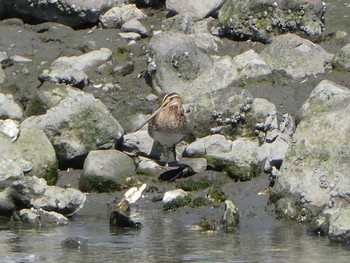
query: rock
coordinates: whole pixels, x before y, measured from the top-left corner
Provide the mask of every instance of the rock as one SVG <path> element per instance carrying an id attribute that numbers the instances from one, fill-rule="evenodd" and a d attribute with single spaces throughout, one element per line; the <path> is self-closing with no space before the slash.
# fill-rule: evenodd
<path id="1" fill-rule="evenodd" d="M 7 198 L 13 202 L 19 210 L 26 208 L 44 209 L 46 211 L 53 211 L 68 216 L 72 215 L 79 211 L 83 206 L 86 199 L 86 196 L 78 190 L 71 188 L 67 188 L 65 189 L 54 186 L 48 186 L 45 180 L 34 176 L 30 177 L 25 177 L 13 183 L 7 190 Z"/>
<path id="2" fill-rule="evenodd" d="M 137 164 L 137 172 L 139 173 L 153 176 L 154 175 L 159 175 L 160 171 L 162 170 L 162 168 L 156 161 L 140 156 L 138 161 Z"/>
<path id="3" fill-rule="evenodd" d="M 67 218 L 61 214 L 60 214 L 56 212 L 48 212 L 42 209 L 36 209 L 30 208 L 32 209 L 22 209 L 19 211 L 14 212 L 14 214 L 12 218 L 16 221 L 20 221 L 24 223 L 29 224 L 40 226 L 49 224 L 62 225 L 66 225 L 69 223 Z"/>
<path id="4" fill-rule="evenodd" d="M 198 20 L 202 19 L 211 14 L 212 14 L 220 8 L 225 1 L 223 0 L 194 0 L 190 2 L 189 1 L 181 0 L 166 0 L 166 8 L 170 11 L 181 14 L 181 15 L 190 17 L 193 20 Z"/>
<path id="5" fill-rule="evenodd" d="M 270 143 L 265 143 L 259 147 L 258 152 L 258 162 L 261 163 L 265 160 L 266 160 L 264 168 L 265 172 L 267 172 L 271 171 L 272 167 L 274 166 L 278 169 L 279 169 L 284 159 L 288 149 L 289 143 L 286 141 L 282 139 L 276 139 L 276 140 Z"/>
<path id="6" fill-rule="evenodd" d="M 213 153 L 208 153 L 206 158 L 209 158 L 208 163 L 213 166 L 220 170 L 225 171 L 232 178 L 237 181 L 245 181 L 250 180 L 258 175 L 259 171 L 258 166 L 257 150 L 258 152 L 259 143 L 256 138 L 238 138 L 232 142 L 231 151 L 224 153 L 219 152 Z"/>
<path id="7" fill-rule="evenodd" d="M 158 159 L 162 153 L 158 150 L 160 149 L 154 145 L 154 139 L 149 135 L 147 130 L 143 129 L 138 131 L 131 133 L 126 134 L 123 136 L 122 149 L 130 154 L 134 154 L 139 155 L 146 156 L 153 159 Z"/>
<path id="8" fill-rule="evenodd" d="M 255 118 L 257 122 L 265 123 L 267 117 L 270 116 L 274 116 L 277 114 L 276 105 L 270 102 L 266 99 L 262 98 L 255 98 L 252 103 L 252 111 Z"/>
<path id="9" fill-rule="evenodd" d="M 10 185 L 15 181 L 24 177 L 22 169 L 13 161 L 9 159 L 3 158 L 5 157 L 0 156 L 0 189 L 4 189 Z"/>
<path id="10" fill-rule="evenodd" d="M 126 191 L 124 195 L 125 200 L 130 204 L 136 203 L 142 195 L 146 188 L 147 188 L 147 184 L 144 184 L 139 187 L 133 187 Z"/>
<path id="11" fill-rule="evenodd" d="M 350 123 L 348 119 L 350 112 L 350 104 L 342 108 L 314 114 L 301 120 L 297 127 L 287 152 L 275 184 L 271 191 L 271 200 L 285 204 L 280 206 L 280 211 L 285 211 L 287 215 L 294 214 L 294 218 L 298 219 L 303 218 L 312 218 L 326 207 L 332 207 L 341 205 L 341 199 L 348 195 L 350 183 L 347 172 L 350 168 L 348 160 L 350 153 L 349 137 Z M 342 120 L 340 125 L 339 120 Z"/>
<path id="12" fill-rule="evenodd" d="M 120 75 L 124 76 L 132 73 L 133 72 L 135 67 L 133 62 L 131 61 L 129 61 L 124 64 L 113 68 L 113 74 L 116 75 Z"/>
<path id="13" fill-rule="evenodd" d="M 225 203 L 225 211 L 223 217 L 223 223 L 226 230 L 227 231 L 232 231 L 239 223 L 239 212 L 238 208 L 233 201 L 229 200 L 226 200 Z"/>
<path id="14" fill-rule="evenodd" d="M 137 222 L 136 223 L 127 216 L 117 211 L 113 211 L 110 216 L 110 226 L 114 227 L 131 228 L 139 228 L 141 227 L 141 223 Z"/>
<path id="15" fill-rule="evenodd" d="M 8 118 L 16 120 L 22 120 L 23 118 L 23 111 L 21 107 L 15 102 L 12 95 L 10 94 L 6 94 L 0 93 L 0 119 L 4 119 Z"/>
<path id="16" fill-rule="evenodd" d="M 350 239 L 350 209 L 347 205 L 347 207 L 343 208 L 331 215 L 329 222 L 329 239 L 334 242 L 345 243 L 349 243 Z"/>
<path id="17" fill-rule="evenodd" d="M 59 85 L 49 82 L 45 82 L 36 92 L 32 94 L 27 105 L 26 114 L 29 116 L 46 114 L 47 110 L 48 110 L 58 105 L 63 100 L 69 97 L 73 98 L 81 94 L 81 90 L 68 85 Z"/>
<path id="18" fill-rule="evenodd" d="M 127 181 L 125 180 L 129 177 L 135 174 L 136 167 L 132 158 L 121 152 L 116 150 L 94 150 L 89 153 L 84 163 L 84 167 L 83 172 L 81 176 L 79 184 L 82 191 L 88 191 L 105 192 L 119 190 L 123 188 Z"/>
<path id="19" fill-rule="evenodd" d="M 16 141 L 19 135 L 20 130 L 19 129 L 19 123 L 20 122 L 9 119 L 5 119 L 7 120 L 0 120 L 0 133 L 1 133 L 10 138 L 12 142 Z"/>
<path id="20" fill-rule="evenodd" d="M 273 70 L 281 70 L 286 72 L 290 76 L 294 78 L 301 78 L 309 75 L 324 74 L 327 69 L 331 69 L 331 62 L 333 55 L 328 53 L 321 47 L 313 43 L 294 34 L 289 33 L 287 34 L 276 37 L 271 44 L 266 47 L 260 54 Z"/>
<path id="21" fill-rule="evenodd" d="M 211 134 L 221 134 L 226 136 L 227 138 L 241 136 L 250 136 L 254 135 L 254 128 L 253 126 L 254 120 L 248 119 L 252 116 L 249 113 L 251 106 L 252 96 L 248 91 L 237 88 L 231 88 L 227 87 L 216 91 L 202 94 L 200 90 L 189 90 L 182 96 L 188 99 L 188 103 L 184 104 L 184 107 L 189 113 L 187 117 L 190 132 L 198 138 L 202 138 Z"/>
<path id="22" fill-rule="evenodd" d="M 119 36 L 124 39 L 130 40 L 134 40 L 135 41 L 141 39 L 141 35 L 139 33 L 131 32 L 126 32 L 122 33 L 123 32 L 119 33 Z"/>
<path id="23" fill-rule="evenodd" d="M 0 142 L 2 149 L 2 157 L 13 160 L 26 174 L 33 175 L 41 178 L 45 178 L 49 184 L 54 184 L 57 179 L 57 163 L 56 154 L 51 143 L 45 134 L 41 129 L 37 128 L 20 127 L 20 135 L 14 143 L 9 137 L 0 136 Z"/>
<path id="24" fill-rule="evenodd" d="M 341 71 L 345 71 L 349 72 L 350 70 L 350 43 L 348 43 L 337 52 L 333 58 L 332 63 L 333 67 L 337 70 Z M 1 84 L 1 79 L 0 82 Z"/>
<path id="25" fill-rule="evenodd" d="M 99 50 L 95 50 L 85 54 L 79 56 L 65 57 L 61 57 L 52 62 L 50 70 L 45 70 L 40 76 L 41 81 L 49 81 L 57 83 L 61 83 L 70 84 L 74 86 L 82 87 L 86 85 L 88 81 L 88 77 L 85 72 L 91 69 L 93 69 L 109 60 L 112 56 L 112 52 L 106 48 L 102 48 Z"/>
<path id="26" fill-rule="evenodd" d="M 251 49 L 233 58 L 233 63 L 236 65 L 239 77 L 245 79 L 253 79 L 253 78 L 266 76 L 271 74 L 271 69 L 270 67 L 259 54 L 258 54 L 253 50 Z"/>
<path id="27" fill-rule="evenodd" d="M 186 147 L 185 152 L 186 156 L 193 157 L 202 157 L 206 155 L 212 155 L 218 153 L 227 153 L 231 151 L 232 147 L 232 142 L 227 140 L 226 139 L 223 135 L 217 135 L 219 134 L 215 135 L 211 135 L 197 140 Z"/>
<path id="28" fill-rule="evenodd" d="M 100 1 L 102 0 L 95 1 L 75 0 L 62 0 L 58 1 L 54 0 L 32 1 L 20 0 L 10 1 L 7 5 L 8 11 L 14 17 L 23 17 L 36 22 L 36 23 L 50 21 L 60 23 L 74 27 L 82 27 L 97 23 L 100 15 L 114 5 L 125 2 L 122 0 Z"/>
<path id="29" fill-rule="evenodd" d="M 287 32 L 296 32 L 300 35 L 308 38 L 312 41 L 320 41 L 322 32 L 324 28 L 324 22 L 325 4 L 319 0 L 313 1 L 285 0 L 279 1 L 269 0 L 262 2 L 251 0 L 227 0 L 219 11 L 220 31 L 234 39 L 251 39 L 255 41 L 260 41 L 264 43 L 268 43 L 273 39 L 276 34 L 283 34 Z"/>
<path id="30" fill-rule="evenodd" d="M 69 237 L 60 243 L 63 248 L 70 249 L 86 249 L 87 247 L 87 245 L 88 239 L 80 237 Z"/>
<path id="31" fill-rule="evenodd" d="M 147 34 L 147 29 L 142 25 L 140 21 L 135 18 L 133 18 L 123 24 L 122 23 L 121 30 L 124 32 L 134 32 L 144 36 L 148 35 Z"/>
<path id="32" fill-rule="evenodd" d="M 191 167 L 192 169 L 195 173 L 199 173 L 205 171 L 207 168 L 207 159 L 203 158 L 181 158 L 180 163 L 181 164 Z"/>
<path id="33" fill-rule="evenodd" d="M 172 31 L 179 32 L 187 34 L 189 34 L 189 37 L 191 36 L 190 34 L 198 34 L 202 33 L 207 34 L 211 34 L 211 30 L 214 25 L 216 25 L 216 21 L 217 22 L 214 18 L 210 17 L 197 21 L 193 21 L 189 16 L 177 14 L 177 15 L 172 16 L 167 18 L 162 21 L 162 28 L 161 26 L 162 31 Z"/>
<path id="34" fill-rule="evenodd" d="M 207 68 L 213 65 L 209 56 L 200 51 L 196 45 L 193 39 L 184 34 L 173 32 L 163 32 L 152 37 L 148 45 L 149 52 L 152 58 L 148 66 L 148 73 L 151 77 L 153 84 L 159 93 L 163 93 L 176 92 L 180 94 L 186 87 L 188 82 L 195 79 Z"/>
<path id="35" fill-rule="evenodd" d="M 181 189 L 173 189 L 175 190 L 170 190 L 166 192 L 165 193 L 162 200 L 164 203 L 168 203 L 174 201 L 176 199 L 180 199 L 185 197 L 188 196 L 188 193 Z"/>
<path id="36" fill-rule="evenodd" d="M 100 20 L 103 27 L 108 28 L 118 28 L 123 24 L 128 21 L 132 19 L 136 19 L 139 20 L 143 19 L 147 17 L 142 11 L 137 8 L 135 4 L 126 4 L 128 5 L 123 5 L 114 7 L 112 8 L 102 15 L 101 14 Z"/>
<path id="37" fill-rule="evenodd" d="M 348 88 L 338 85 L 332 81 L 326 80 L 322 80 L 311 93 L 309 97 L 305 102 L 302 107 L 301 112 L 302 117 L 304 118 L 318 113 L 331 111 L 343 108 L 350 104 L 350 91 Z"/>
<path id="38" fill-rule="evenodd" d="M 89 151 L 100 148 L 109 148 L 113 147 L 115 142 L 120 139 L 124 131 L 120 124 L 114 118 L 101 101 L 94 98 L 93 95 L 84 92 L 74 93 L 72 97 L 68 97 L 60 101 L 57 106 L 50 109 L 44 115 L 28 117 L 22 124 L 22 127 L 37 127 L 43 130 L 51 142 L 55 149 L 58 159 L 60 163 L 76 160 L 87 155 Z"/>
<path id="39" fill-rule="evenodd" d="M 1 66 L 0 69 L 0 85 L 4 83 L 5 77 L 4 71 L 3 70 Z"/>

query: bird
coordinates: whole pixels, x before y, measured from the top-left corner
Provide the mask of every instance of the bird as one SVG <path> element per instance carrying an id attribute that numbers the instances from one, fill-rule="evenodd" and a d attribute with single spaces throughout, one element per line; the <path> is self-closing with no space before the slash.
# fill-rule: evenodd
<path id="1" fill-rule="evenodd" d="M 173 92 L 165 95 L 159 108 L 152 113 L 150 117 L 135 130 L 137 131 L 141 128 L 148 123 L 148 132 L 151 137 L 160 144 L 164 147 L 164 153 L 166 160 L 166 166 L 168 166 L 169 156 L 170 149 L 174 155 L 175 162 L 177 162 L 175 146 L 184 138 L 186 132 L 187 126 L 187 122 L 182 105 L 182 100 L 179 94 Z"/>

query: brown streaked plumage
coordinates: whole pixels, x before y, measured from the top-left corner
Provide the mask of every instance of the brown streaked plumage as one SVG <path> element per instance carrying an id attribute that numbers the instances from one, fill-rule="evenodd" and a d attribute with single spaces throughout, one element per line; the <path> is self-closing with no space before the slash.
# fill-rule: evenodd
<path id="1" fill-rule="evenodd" d="M 182 100 L 180 96 L 176 93 L 170 93 L 165 95 L 162 102 L 160 107 L 140 126 L 137 130 L 141 129 L 146 123 L 149 123 L 148 130 L 149 135 L 156 141 L 163 145 L 165 149 L 165 155 L 168 161 L 169 154 L 169 150 L 172 149 L 176 161 L 175 145 L 182 140 L 186 131 L 186 119 L 182 105 Z"/>

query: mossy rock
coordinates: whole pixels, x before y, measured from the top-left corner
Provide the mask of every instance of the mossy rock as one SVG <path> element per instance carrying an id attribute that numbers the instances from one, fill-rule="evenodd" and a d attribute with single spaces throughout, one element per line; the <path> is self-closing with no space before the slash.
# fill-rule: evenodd
<path id="1" fill-rule="evenodd" d="M 176 188 L 183 189 L 181 190 L 188 191 L 196 191 L 205 189 L 211 186 L 212 183 L 207 179 L 203 178 L 197 181 L 191 179 L 180 181 L 176 184 Z"/>
<path id="2" fill-rule="evenodd" d="M 247 181 L 252 179 L 258 175 L 259 173 L 259 166 L 254 164 L 248 167 L 240 167 L 234 164 L 231 164 L 225 168 L 226 172 L 227 172 L 228 176 L 236 181 Z"/>
<path id="3" fill-rule="evenodd" d="M 51 167 L 47 169 L 47 172 L 43 174 L 43 177 L 46 181 L 48 185 L 55 185 L 57 183 L 58 177 L 58 163 L 57 163 Z"/>
<path id="4" fill-rule="evenodd" d="M 199 207 L 211 205 L 210 199 L 209 201 L 207 198 L 200 196 L 199 197 L 195 197 L 192 201 L 191 203 L 191 207 Z"/>
<path id="5" fill-rule="evenodd" d="M 192 200 L 190 196 L 184 196 L 186 197 L 178 198 L 177 198 L 171 201 L 164 204 L 163 206 L 163 210 L 166 211 L 172 211 L 178 209 L 178 208 L 190 205 Z"/>
<path id="6" fill-rule="evenodd" d="M 210 188 L 208 192 L 208 198 L 216 202 L 224 202 L 227 198 L 225 194 L 221 188 L 220 186 L 214 186 Z"/>

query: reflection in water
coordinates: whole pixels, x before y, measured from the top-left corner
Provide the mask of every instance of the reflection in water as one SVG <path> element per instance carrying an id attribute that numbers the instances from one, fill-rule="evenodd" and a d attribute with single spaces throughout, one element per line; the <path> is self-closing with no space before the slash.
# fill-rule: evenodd
<path id="1" fill-rule="evenodd" d="M 327 238 L 307 236 L 305 227 L 295 224 L 280 224 L 274 228 L 270 226 L 262 229 L 254 228 L 249 225 L 241 226 L 233 233 L 227 234 L 220 230 L 215 232 L 202 232 L 194 228 L 180 217 L 170 213 L 165 215 L 157 212 L 151 213 L 144 213 L 136 214 L 137 219 L 143 223 L 142 229 L 121 230 L 109 227 L 108 216 L 96 218 L 78 218 L 71 222 L 69 226 L 31 229 L 26 228 L 4 229 L 0 232 L 0 246 L 1 262 L 117 262 L 121 261 L 130 262 L 331 262 L 349 262 L 350 255 L 349 248 L 343 245 L 331 244 Z M 88 239 L 88 249 L 75 249 L 63 248 L 60 243 L 68 237 L 82 237 Z"/>

